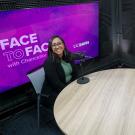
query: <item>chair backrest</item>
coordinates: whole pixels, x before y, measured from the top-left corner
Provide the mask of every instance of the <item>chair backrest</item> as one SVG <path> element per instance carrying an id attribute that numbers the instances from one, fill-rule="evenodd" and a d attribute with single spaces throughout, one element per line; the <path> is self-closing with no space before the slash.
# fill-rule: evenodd
<path id="1" fill-rule="evenodd" d="M 40 94 L 42 89 L 43 84 L 45 80 L 45 72 L 43 67 L 40 68 L 28 74 L 27 75 L 31 82 L 37 94 Z"/>

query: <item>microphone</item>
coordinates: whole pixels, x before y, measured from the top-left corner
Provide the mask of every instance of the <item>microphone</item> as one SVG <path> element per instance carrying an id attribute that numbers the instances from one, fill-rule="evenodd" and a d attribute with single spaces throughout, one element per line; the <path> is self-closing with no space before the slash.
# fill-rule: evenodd
<path id="1" fill-rule="evenodd" d="M 71 59 L 74 60 L 89 59 L 93 57 L 89 56 L 88 56 L 83 53 L 79 52 L 78 52 L 76 53 L 71 54 Z"/>
<path id="2" fill-rule="evenodd" d="M 83 62 L 85 62 L 85 59 L 93 58 L 91 56 L 87 56 L 83 53 L 79 52 L 74 54 L 74 58 L 77 58 L 76 60 L 79 60 L 80 68 L 81 74 L 82 76 L 81 77 L 77 79 L 77 83 L 80 84 L 85 84 L 89 82 L 90 81 L 89 78 L 83 76 L 84 72 L 83 66 Z M 76 56 L 77 57 L 75 57 L 75 56 Z"/>

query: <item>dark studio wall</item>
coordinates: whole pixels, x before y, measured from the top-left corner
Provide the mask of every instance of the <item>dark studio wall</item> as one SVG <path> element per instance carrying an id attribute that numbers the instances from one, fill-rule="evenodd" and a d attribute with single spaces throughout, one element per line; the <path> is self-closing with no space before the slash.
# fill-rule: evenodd
<path id="1" fill-rule="evenodd" d="M 104 57 L 111 55 L 113 53 L 112 38 L 111 39 L 112 35 L 112 11 L 111 4 L 110 2 L 106 0 L 102 0 L 100 3 L 99 14 L 100 18 L 99 19 L 99 29 L 100 45 L 99 43 L 100 47 L 100 56 L 101 58 Z"/>
<path id="2" fill-rule="evenodd" d="M 123 53 L 121 54 L 123 54 L 123 58 L 122 60 L 126 63 L 130 65 L 135 65 L 135 2 L 134 0 L 130 0 L 126 1 L 127 0 L 122 0 L 121 3 L 121 20 L 122 32 L 121 41 L 120 45 Z"/>
<path id="3" fill-rule="evenodd" d="M 102 53 L 100 58 L 102 58 L 102 56 L 106 56 L 111 58 L 118 62 L 120 64 L 125 65 L 128 67 L 135 67 L 135 36 L 134 38 L 135 32 L 135 1 L 133 0 L 109 0 L 111 1 L 102 0 L 100 3 L 100 47 L 100 52 Z M 113 57 L 110 56 L 113 55 Z"/>

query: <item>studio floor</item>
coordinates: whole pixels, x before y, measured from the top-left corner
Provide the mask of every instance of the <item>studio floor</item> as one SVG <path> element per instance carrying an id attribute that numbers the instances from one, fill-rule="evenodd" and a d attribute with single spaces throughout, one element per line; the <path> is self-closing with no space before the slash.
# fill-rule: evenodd
<path id="1" fill-rule="evenodd" d="M 50 110 L 48 110 L 44 107 L 41 108 L 41 111 L 40 128 L 37 128 L 37 118 L 36 107 L 32 107 L 22 112 L 15 114 L 11 116 L 7 119 L 0 122 L 0 135 L 63 135 L 63 134 L 57 125 L 54 119 L 53 114 Z"/>

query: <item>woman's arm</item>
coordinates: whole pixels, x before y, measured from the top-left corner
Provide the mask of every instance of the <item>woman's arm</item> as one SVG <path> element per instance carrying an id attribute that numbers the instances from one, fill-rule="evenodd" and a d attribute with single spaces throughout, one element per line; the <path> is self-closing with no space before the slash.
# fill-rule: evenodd
<path id="1" fill-rule="evenodd" d="M 57 91 L 59 92 L 60 91 L 67 85 L 65 84 L 60 80 L 56 70 L 55 65 L 53 62 L 47 61 L 46 60 L 45 66 L 45 70 L 46 76 L 50 84 L 51 86 L 52 84 L 51 88 L 52 87 Z"/>

